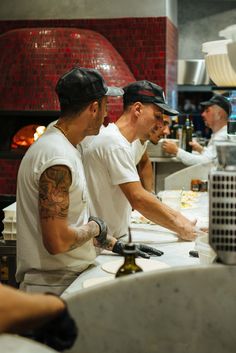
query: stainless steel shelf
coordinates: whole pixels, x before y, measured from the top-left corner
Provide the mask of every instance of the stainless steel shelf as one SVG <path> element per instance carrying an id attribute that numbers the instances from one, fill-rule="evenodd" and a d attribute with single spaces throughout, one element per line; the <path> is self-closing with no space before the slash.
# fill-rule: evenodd
<path id="1" fill-rule="evenodd" d="M 177 91 L 180 92 L 212 92 L 212 86 L 210 85 L 177 85 Z"/>

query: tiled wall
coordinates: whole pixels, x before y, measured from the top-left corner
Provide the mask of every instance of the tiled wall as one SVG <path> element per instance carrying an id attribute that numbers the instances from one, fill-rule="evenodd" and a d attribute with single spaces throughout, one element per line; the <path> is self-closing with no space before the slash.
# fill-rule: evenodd
<path id="1" fill-rule="evenodd" d="M 10 21 L 0 21 L 0 34 L 11 29 L 30 27 L 74 27 L 94 30 L 105 36 L 118 51 L 129 67 L 136 79 L 146 79 L 151 80 L 166 88 L 166 64 L 170 56 L 170 60 L 175 60 L 177 57 L 177 29 L 167 17 L 155 17 L 151 18 L 131 18 L 109 19 L 98 19 L 58 20 Z M 172 70 L 168 77 L 171 81 L 176 82 L 176 70 Z M 172 63 L 172 67 L 177 65 Z"/>
<path id="2" fill-rule="evenodd" d="M 167 19 L 166 42 L 166 89 L 167 99 L 168 101 L 172 106 L 177 108 L 177 60 L 178 40 L 178 36 L 177 29 L 169 19 Z"/>
<path id="3" fill-rule="evenodd" d="M 60 111 L 59 103 L 55 90 L 56 84 L 60 76 L 75 66 L 91 67 L 99 70 L 102 74 L 109 85 L 112 86 L 116 85 L 122 87 L 133 81 L 134 77 L 123 59 L 106 38 L 97 32 L 89 30 L 73 28 L 44 28 L 25 28 L 8 31 L 0 36 L 0 73 L 1 77 L 0 84 L 0 109 L 4 111 Z M 113 100 L 109 102 L 108 111 L 111 119 L 115 119 L 114 115 L 117 111 L 117 104 L 119 109 L 122 104 L 122 99 L 118 100 Z"/>
<path id="4" fill-rule="evenodd" d="M 0 159 L 0 195 L 15 195 L 16 191 L 16 179 L 18 170 L 20 163 L 21 159 L 11 159 L 3 158 L 5 159 Z"/>
<path id="5" fill-rule="evenodd" d="M 164 88 L 170 103 L 174 105 L 175 95 L 176 71 L 177 45 L 177 29 L 167 17 L 155 17 L 151 18 L 130 18 L 108 19 L 98 19 L 58 20 L 45 20 L 23 21 L 0 21 L 0 34 L 12 29 L 21 28 L 48 27 L 70 27 L 93 30 L 101 34 L 107 38 L 120 54 L 136 79 L 148 79 L 158 84 Z M 0 194 L 15 194 L 15 189 L 16 174 L 19 166 L 19 161 L 0 159 Z M 121 111 L 116 104 L 111 115 L 111 120 L 114 121 Z M 18 54 L 16 49 L 16 60 Z"/>

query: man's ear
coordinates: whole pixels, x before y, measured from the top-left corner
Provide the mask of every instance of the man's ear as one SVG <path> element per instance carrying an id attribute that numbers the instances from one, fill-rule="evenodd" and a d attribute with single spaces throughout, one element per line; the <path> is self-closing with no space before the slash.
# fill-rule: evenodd
<path id="1" fill-rule="evenodd" d="M 91 102 L 89 105 L 89 110 L 91 114 L 97 114 L 98 110 L 99 110 L 99 106 L 98 101 L 93 101 L 95 102 Z"/>
<path id="2" fill-rule="evenodd" d="M 133 111 L 136 117 L 140 117 L 139 116 L 142 111 L 142 103 L 140 102 L 135 102 L 133 105 Z"/>

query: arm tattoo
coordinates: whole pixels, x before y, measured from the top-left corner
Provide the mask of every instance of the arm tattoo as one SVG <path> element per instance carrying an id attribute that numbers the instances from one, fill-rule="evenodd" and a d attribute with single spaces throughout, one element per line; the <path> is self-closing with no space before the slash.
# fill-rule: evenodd
<path id="1" fill-rule="evenodd" d="M 72 180 L 70 171 L 68 167 L 63 165 L 57 165 L 47 169 L 40 177 L 39 186 L 39 209 L 40 215 L 42 219 L 55 218 L 66 218 L 68 213 L 69 203 L 69 188 L 71 184 Z"/>
<path id="2" fill-rule="evenodd" d="M 112 251 L 114 245 L 116 241 L 116 239 L 114 237 L 107 235 L 107 238 L 104 244 L 102 245 L 98 242 L 96 238 L 94 238 L 94 245 L 97 247 L 102 248 L 106 250 Z"/>
<path id="3" fill-rule="evenodd" d="M 77 228 L 73 228 L 74 234 L 74 241 L 70 246 L 68 250 L 72 250 L 84 244 L 84 243 L 98 235 L 99 231 L 99 226 L 95 223 L 97 222 L 90 222 L 87 224 Z"/>

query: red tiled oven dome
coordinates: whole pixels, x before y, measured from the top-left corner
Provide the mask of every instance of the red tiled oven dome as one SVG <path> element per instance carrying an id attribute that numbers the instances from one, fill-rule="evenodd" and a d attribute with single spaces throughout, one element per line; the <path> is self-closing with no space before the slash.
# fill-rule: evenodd
<path id="1" fill-rule="evenodd" d="M 13 30 L 0 35 L 0 111 L 59 111 L 59 105 L 55 91 L 55 86 L 59 77 L 74 66 L 90 67 L 98 69 L 102 74 L 109 85 L 123 86 L 135 80 L 130 70 L 120 55 L 107 39 L 98 33 L 90 30 L 84 30 L 73 28 L 30 28 L 24 29 Z M 108 109 L 109 119 L 115 121 L 122 108 L 121 98 L 114 98 L 109 100 Z"/>

